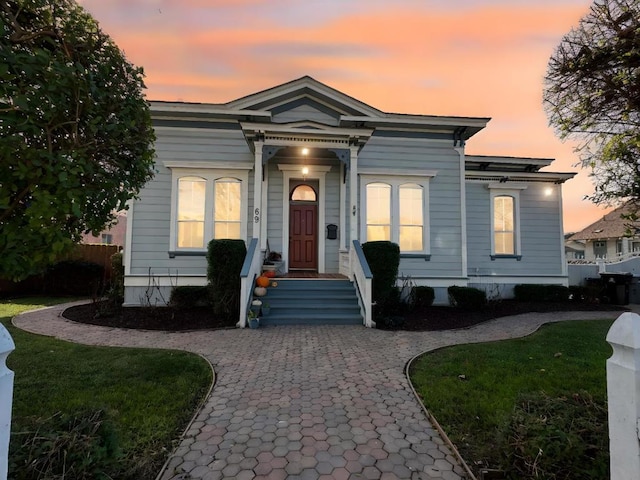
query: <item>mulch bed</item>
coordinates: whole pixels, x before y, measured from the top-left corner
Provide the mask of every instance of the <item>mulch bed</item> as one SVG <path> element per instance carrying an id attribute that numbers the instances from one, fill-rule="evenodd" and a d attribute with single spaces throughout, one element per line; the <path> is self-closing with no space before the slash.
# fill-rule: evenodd
<path id="1" fill-rule="evenodd" d="M 65 310 L 63 316 L 73 321 L 110 327 L 140 329 L 174 331 L 213 329 L 234 327 L 238 319 L 217 318 L 209 308 L 178 309 L 171 307 L 140 307 L 112 308 L 104 301 L 71 307 Z M 396 317 L 393 325 L 386 326 L 378 322 L 378 327 L 387 330 L 430 331 L 464 328 L 495 318 L 532 312 L 577 311 L 623 311 L 627 309 L 619 306 L 584 303 L 550 303 L 518 302 L 511 299 L 493 303 L 480 310 L 469 311 L 445 306 L 431 306 Z"/>

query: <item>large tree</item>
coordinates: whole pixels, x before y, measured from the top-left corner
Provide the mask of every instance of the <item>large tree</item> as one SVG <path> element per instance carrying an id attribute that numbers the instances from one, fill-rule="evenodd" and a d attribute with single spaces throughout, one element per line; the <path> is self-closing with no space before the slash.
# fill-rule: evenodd
<path id="1" fill-rule="evenodd" d="M 577 149 L 583 166 L 589 169 L 596 190 L 589 198 L 597 204 L 614 204 L 624 201 L 640 202 L 640 2 L 636 0 L 595 0 L 586 16 L 562 40 L 550 60 L 545 80 L 544 101 L 550 122 L 563 140 L 569 138 L 578 141 Z"/>
<path id="2" fill-rule="evenodd" d="M 0 277 L 21 278 L 47 265 L 77 242 L 84 231 L 98 232 L 114 220 L 114 212 L 123 209 L 128 199 L 133 198 L 153 175 L 153 133 L 148 105 L 143 96 L 143 71 L 127 61 L 123 53 L 87 12 L 72 0 L 0 0 Z"/>

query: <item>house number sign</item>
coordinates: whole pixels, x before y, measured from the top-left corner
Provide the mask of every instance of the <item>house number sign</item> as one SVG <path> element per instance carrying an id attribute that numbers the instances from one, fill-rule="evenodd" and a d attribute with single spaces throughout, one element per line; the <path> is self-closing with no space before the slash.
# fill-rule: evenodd
<path id="1" fill-rule="evenodd" d="M 254 221 L 255 223 L 259 223 L 260 221 L 260 209 L 258 208 L 256 208 L 254 212 Z"/>

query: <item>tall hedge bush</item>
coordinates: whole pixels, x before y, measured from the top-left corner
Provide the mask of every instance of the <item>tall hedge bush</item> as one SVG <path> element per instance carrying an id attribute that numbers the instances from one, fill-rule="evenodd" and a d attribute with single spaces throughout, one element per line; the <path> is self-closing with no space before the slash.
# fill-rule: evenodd
<path id="1" fill-rule="evenodd" d="M 122 252 L 117 252 L 110 257 L 112 270 L 111 287 L 109 291 L 109 298 L 115 303 L 121 305 L 124 301 L 124 273 L 123 256 Z"/>
<path id="2" fill-rule="evenodd" d="M 247 253 L 246 246 L 243 240 L 227 239 L 214 240 L 209 242 L 207 255 L 208 267 L 207 272 L 209 287 L 214 313 L 229 318 L 239 316 L 240 280 L 240 275 L 243 263 Z"/>
<path id="3" fill-rule="evenodd" d="M 373 241 L 364 243 L 362 247 L 364 254 L 373 275 L 373 299 L 382 309 L 391 297 L 396 283 L 400 259 L 400 250 L 397 244 L 387 241 Z"/>

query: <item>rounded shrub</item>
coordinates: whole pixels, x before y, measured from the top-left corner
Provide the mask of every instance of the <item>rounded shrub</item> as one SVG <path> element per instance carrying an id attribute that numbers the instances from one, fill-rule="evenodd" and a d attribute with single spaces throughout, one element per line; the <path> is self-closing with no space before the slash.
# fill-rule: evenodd
<path id="1" fill-rule="evenodd" d="M 569 301 L 570 296 L 570 292 L 569 288 L 561 285 L 526 284 L 519 284 L 514 286 L 514 296 L 517 301 L 530 302 L 564 302 Z"/>
<path id="2" fill-rule="evenodd" d="M 433 304 L 435 297 L 435 293 L 433 288 L 428 286 L 415 286 L 411 288 L 410 297 L 410 303 L 413 308 L 422 308 L 430 306 Z"/>
<path id="3" fill-rule="evenodd" d="M 169 304 L 172 306 L 179 308 L 191 308 L 208 305 L 209 301 L 208 286 L 177 286 L 172 289 Z"/>
<path id="4" fill-rule="evenodd" d="M 448 294 L 451 305 L 464 309 L 479 309 L 484 308 L 487 302 L 485 291 L 471 287 L 452 286 L 448 288 Z"/>

